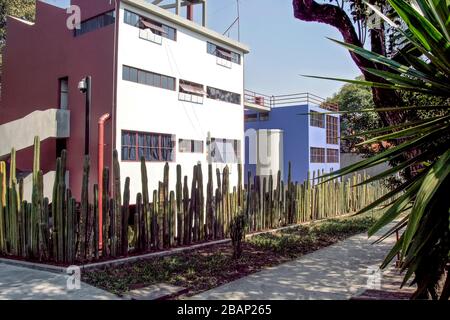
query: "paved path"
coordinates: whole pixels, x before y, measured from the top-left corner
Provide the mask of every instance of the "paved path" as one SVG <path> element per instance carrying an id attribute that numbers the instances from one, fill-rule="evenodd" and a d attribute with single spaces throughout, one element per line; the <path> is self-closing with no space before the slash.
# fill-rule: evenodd
<path id="1" fill-rule="evenodd" d="M 368 277 L 376 271 L 386 254 L 395 242 L 395 237 L 391 237 L 381 244 L 371 245 L 376 238 L 367 239 L 367 234 L 361 234 L 331 246 L 306 255 L 296 260 L 274 267 L 270 268 L 216 288 L 202 293 L 191 298 L 200 300 L 227 299 L 239 300 L 252 299 L 256 300 L 261 299 L 293 300 L 326 299 L 340 300 L 347 299 L 370 288 L 367 281 L 376 281 L 377 277 Z"/>
<path id="2" fill-rule="evenodd" d="M 91 300 L 119 299 L 114 295 L 81 282 L 81 288 L 78 290 L 67 290 L 67 282 L 68 276 L 63 274 L 59 274 L 19 267 L 0 263 L 0 300 Z"/>

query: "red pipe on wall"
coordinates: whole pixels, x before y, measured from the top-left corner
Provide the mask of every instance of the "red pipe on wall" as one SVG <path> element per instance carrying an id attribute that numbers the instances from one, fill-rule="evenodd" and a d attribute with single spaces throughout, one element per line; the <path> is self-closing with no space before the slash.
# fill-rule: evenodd
<path id="1" fill-rule="evenodd" d="M 187 4 L 187 19 L 191 21 L 195 20 L 194 19 L 194 6 L 193 4 L 189 4 L 188 6 Z"/>
<path id="2" fill-rule="evenodd" d="M 99 215 L 98 219 L 99 227 L 99 241 L 98 245 L 100 251 L 102 248 L 103 230 L 102 211 L 103 201 L 102 197 L 103 191 L 103 179 L 104 157 L 104 130 L 105 122 L 110 119 L 110 114 L 104 114 L 99 118 L 98 125 L 98 194 L 99 192 L 98 200 L 98 211 Z"/>

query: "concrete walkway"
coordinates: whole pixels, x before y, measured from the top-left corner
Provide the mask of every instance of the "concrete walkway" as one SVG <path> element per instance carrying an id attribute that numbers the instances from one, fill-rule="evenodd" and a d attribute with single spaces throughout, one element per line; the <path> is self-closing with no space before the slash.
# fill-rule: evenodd
<path id="1" fill-rule="evenodd" d="M 118 299 L 115 295 L 88 285 L 82 282 L 80 289 L 68 290 L 67 285 L 68 276 L 63 274 L 59 274 L 19 267 L 0 263 L 0 300 L 95 300 Z"/>
<path id="2" fill-rule="evenodd" d="M 192 297 L 190 299 L 207 300 L 221 299 L 232 300 L 260 299 L 295 300 L 324 299 L 345 300 L 361 293 L 366 289 L 383 288 L 382 274 L 378 273 L 378 267 L 389 250 L 395 242 L 395 236 L 389 238 L 381 244 L 372 245 L 376 237 L 367 240 L 367 234 L 361 234 L 331 246 L 306 255 L 298 259 L 251 275 Z"/>

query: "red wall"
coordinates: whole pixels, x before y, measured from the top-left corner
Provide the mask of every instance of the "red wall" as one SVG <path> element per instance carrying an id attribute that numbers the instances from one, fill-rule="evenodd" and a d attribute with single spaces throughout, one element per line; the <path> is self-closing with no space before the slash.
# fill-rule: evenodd
<path id="1" fill-rule="evenodd" d="M 73 37 L 73 30 L 69 30 L 66 26 L 67 13 L 62 9 L 37 1 L 36 24 L 31 26 L 11 18 L 7 22 L 7 41 L 4 57 L 2 99 L 0 109 L 0 124 L 20 118 L 36 110 L 43 110 L 59 107 L 59 78 L 68 76 L 69 80 L 69 102 L 71 134 L 67 142 L 68 159 L 67 168 L 70 173 L 70 186 L 75 197 L 80 196 L 84 150 L 85 96 L 77 90 L 78 82 L 87 75 L 92 76 L 92 99 L 90 136 L 91 174 L 91 183 L 97 183 L 98 134 L 97 129 L 98 118 L 105 113 L 112 114 L 114 98 L 114 42 L 115 26 L 111 25 L 85 34 L 78 37 Z M 115 8 L 114 1 L 104 0 L 73 0 L 72 3 L 80 6 L 83 20 Z M 55 139 L 43 142 L 42 162 L 45 172 L 55 168 Z M 105 165 L 111 167 L 112 149 L 112 119 L 105 127 Z M 30 150 L 24 150 L 17 155 L 19 169 L 28 170 L 32 168 L 32 160 L 29 156 Z"/>

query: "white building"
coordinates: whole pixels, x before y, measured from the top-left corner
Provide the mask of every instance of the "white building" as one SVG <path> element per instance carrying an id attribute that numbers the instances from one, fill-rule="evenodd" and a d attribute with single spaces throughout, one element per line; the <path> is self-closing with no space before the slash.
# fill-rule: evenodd
<path id="1" fill-rule="evenodd" d="M 248 53 L 248 47 L 186 19 L 144 1 L 126 0 L 120 4 L 117 86 L 116 143 L 121 161 L 121 175 L 132 177 L 131 192 L 135 194 L 141 190 L 139 157 L 146 156 L 150 190 L 158 189 L 158 182 L 163 180 L 163 168 L 167 160 L 170 166 L 170 188 L 173 189 L 176 177 L 176 165 L 181 164 L 183 174 L 188 176 L 190 182 L 194 164 L 202 163 L 204 175 L 207 171 L 209 151 L 214 155 L 211 157 L 214 173 L 217 167 L 222 171 L 226 164 L 230 167 L 230 185 L 237 185 L 237 163 L 242 160 L 243 153 L 244 115 L 243 101 L 244 83 L 244 54 Z M 212 142 L 209 147 L 208 136 Z"/>

